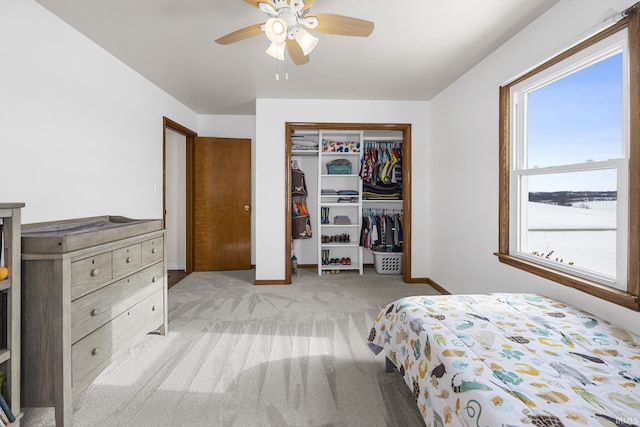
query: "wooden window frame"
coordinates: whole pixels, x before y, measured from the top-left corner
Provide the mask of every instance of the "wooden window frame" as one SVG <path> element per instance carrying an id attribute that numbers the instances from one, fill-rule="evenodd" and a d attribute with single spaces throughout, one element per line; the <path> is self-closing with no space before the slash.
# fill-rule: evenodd
<path id="1" fill-rule="evenodd" d="M 640 18 L 637 4 L 625 11 L 625 16 L 615 24 L 582 42 L 570 48 L 500 88 L 499 95 L 499 225 L 499 245 L 497 255 L 499 261 L 506 264 L 630 309 L 640 312 L 640 119 Z M 627 288 L 626 292 L 618 289 L 534 263 L 511 255 L 509 238 L 510 208 L 511 132 L 510 89 L 517 84 L 625 28 L 628 32 L 629 53 L 629 173 L 628 194 L 629 210 L 628 215 Z"/>

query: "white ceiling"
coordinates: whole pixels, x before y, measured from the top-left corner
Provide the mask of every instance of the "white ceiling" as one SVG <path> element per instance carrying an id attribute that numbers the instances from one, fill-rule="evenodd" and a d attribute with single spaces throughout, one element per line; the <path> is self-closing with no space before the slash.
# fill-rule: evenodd
<path id="1" fill-rule="evenodd" d="M 259 98 L 380 100 L 428 100 L 559 1 L 547 0 L 318 0 L 310 12 L 339 14 L 373 21 L 376 27 L 370 37 L 364 38 L 315 33 L 321 40 L 306 65 L 296 66 L 287 58 L 285 62 L 276 61 L 264 52 L 269 43 L 264 34 L 226 46 L 216 44 L 214 40 L 241 27 L 264 21 L 268 16 L 242 0 L 37 0 L 45 7 L 129 66 L 199 114 L 255 114 L 254 99 Z M 276 70 L 280 75 L 280 81 L 275 80 Z"/>

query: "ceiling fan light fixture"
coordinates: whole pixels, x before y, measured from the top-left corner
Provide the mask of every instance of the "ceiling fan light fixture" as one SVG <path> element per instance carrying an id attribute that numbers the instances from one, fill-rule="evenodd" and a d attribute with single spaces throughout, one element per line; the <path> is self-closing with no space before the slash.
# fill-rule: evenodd
<path id="1" fill-rule="evenodd" d="M 281 43 L 285 41 L 287 34 L 287 25 L 285 21 L 279 18 L 271 18 L 266 21 L 264 29 L 266 35 L 269 40 L 273 43 Z"/>
<path id="2" fill-rule="evenodd" d="M 286 46 L 286 44 L 283 40 L 283 42 L 279 43 L 272 42 L 265 52 L 274 58 L 278 60 L 284 61 L 284 54 Z"/>
<path id="3" fill-rule="evenodd" d="M 305 56 L 310 54 L 309 53 L 317 46 L 319 39 L 308 32 L 300 27 L 295 36 L 295 40 L 297 41 L 301 48 Z"/>

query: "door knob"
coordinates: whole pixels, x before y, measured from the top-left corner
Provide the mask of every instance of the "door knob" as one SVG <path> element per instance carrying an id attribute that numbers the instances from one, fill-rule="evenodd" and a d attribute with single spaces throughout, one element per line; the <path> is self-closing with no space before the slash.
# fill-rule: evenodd
<path id="1" fill-rule="evenodd" d="M 250 210 L 250 206 L 248 205 L 244 205 L 244 210 L 248 212 Z"/>

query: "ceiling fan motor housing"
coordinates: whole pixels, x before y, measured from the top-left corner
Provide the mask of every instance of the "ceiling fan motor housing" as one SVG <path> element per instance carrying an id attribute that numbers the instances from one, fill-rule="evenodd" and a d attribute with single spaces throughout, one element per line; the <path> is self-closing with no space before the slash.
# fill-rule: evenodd
<path id="1" fill-rule="evenodd" d="M 307 12 L 301 12 L 305 5 L 301 0 L 271 0 L 275 10 L 276 14 L 274 17 L 283 22 L 287 31 L 287 38 L 291 40 L 295 40 L 297 32 L 304 26 L 310 28 L 314 28 L 317 24 L 317 19 L 305 19 L 303 15 Z M 261 4 L 261 9 L 269 9 L 267 5 Z"/>

